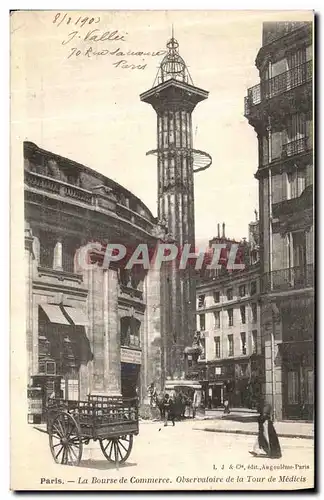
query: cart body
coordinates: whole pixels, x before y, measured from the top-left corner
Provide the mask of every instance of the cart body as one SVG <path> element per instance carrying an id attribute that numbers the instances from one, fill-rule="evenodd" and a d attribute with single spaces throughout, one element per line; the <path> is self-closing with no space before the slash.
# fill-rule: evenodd
<path id="1" fill-rule="evenodd" d="M 83 444 L 89 444 L 90 440 L 98 440 L 103 453 L 107 459 L 117 465 L 126 461 L 130 454 L 133 442 L 133 436 L 138 434 L 139 430 L 138 419 L 138 402 L 137 398 L 132 399 L 110 396 L 90 395 L 86 401 L 76 401 L 59 399 L 55 398 L 48 401 L 47 408 L 47 431 L 49 435 L 50 446 L 54 460 L 58 463 L 73 465 L 78 465 L 81 461 Z"/>

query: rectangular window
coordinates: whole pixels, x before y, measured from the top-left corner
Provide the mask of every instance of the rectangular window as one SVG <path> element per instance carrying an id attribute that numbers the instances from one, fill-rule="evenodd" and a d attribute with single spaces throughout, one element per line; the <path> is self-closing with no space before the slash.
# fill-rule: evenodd
<path id="1" fill-rule="evenodd" d="M 287 58 L 288 66 L 289 70 L 297 67 L 305 63 L 306 57 L 306 49 L 305 47 L 301 47 L 294 52 L 290 53 Z"/>
<path id="2" fill-rule="evenodd" d="M 62 245 L 62 266 L 64 271 L 72 273 L 74 272 L 74 259 L 75 253 L 77 246 L 77 242 L 72 239 L 64 239 Z"/>
<path id="3" fill-rule="evenodd" d="M 213 292 L 213 295 L 214 303 L 219 303 L 220 301 L 220 293 L 218 290 L 217 292 Z"/>
<path id="4" fill-rule="evenodd" d="M 257 285 L 256 281 L 252 281 L 251 284 L 251 295 L 255 295 L 257 292 Z"/>
<path id="5" fill-rule="evenodd" d="M 205 314 L 200 314 L 199 317 L 199 329 L 200 331 L 204 331 L 205 329 Z"/>
<path id="6" fill-rule="evenodd" d="M 41 231 L 39 236 L 40 246 L 40 260 L 39 265 L 43 267 L 49 268 L 53 268 L 54 260 L 54 249 L 56 242 L 55 235 L 49 232 L 45 231 Z"/>
<path id="7" fill-rule="evenodd" d="M 228 318 L 228 326 L 233 326 L 233 309 L 229 309 L 227 310 Z"/>
<path id="8" fill-rule="evenodd" d="M 295 404 L 295 405 L 299 403 L 299 383 L 298 372 L 296 371 L 290 371 L 289 370 L 287 380 L 288 378 L 288 404 Z"/>
<path id="9" fill-rule="evenodd" d="M 252 303 L 251 305 L 252 315 L 252 321 L 253 323 L 257 323 L 257 305 L 256 303 Z"/>
<path id="10" fill-rule="evenodd" d="M 246 285 L 240 285 L 239 288 L 239 295 L 240 297 L 244 297 L 246 294 Z"/>
<path id="11" fill-rule="evenodd" d="M 204 295 L 199 295 L 198 298 L 198 308 L 201 308 L 205 306 L 205 295 L 203 294 Z"/>
<path id="12" fill-rule="evenodd" d="M 220 328 L 220 313 L 219 311 L 215 311 L 214 314 L 214 324 L 215 328 Z"/>
<path id="13" fill-rule="evenodd" d="M 140 345 L 140 332 L 141 322 L 136 318 L 132 316 L 125 316 L 120 319 L 120 336 L 121 346 L 137 347 L 141 346 Z"/>
<path id="14" fill-rule="evenodd" d="M 287 143 L 291 143 L 299 140 L 306 136 L 306 117 L 304 113 L 295 113 L 288 118 L 287 127 Z M 296 144 L 297 150 L 291 150 L 291 147 L 287 149 L 287 155 L 289 156 L 303 151 L 301 144 L 300 145 Z"/>
<path id="15" fill-rule="evenodd" d="M 246 334 L 245 332 L 241 332 L 240 337 L 241 335 L 241 353 L 244 355 L 246 355 L 247 351 L 246 344 Z"/>
<path id="16" fill-rule="evenodd" d="M 282 153 L 282 144 L 287 141 L 285 141 L 285 132 L 280 130 L 276 130 L 278 131 L 272 131 L 270 138 L 271 140 L 271 155 L 272 161 L 280 157 Z"/>
<path id="17" fill-rule="evenodd" d="M 204 358 L 205 360 L 206 354 L 206 343 L 205 338 L 201 338 L 200 341 L 200 346 L 202 350 L 201 355 L 200 353 L 199 359 L 203 360 Z"/>
<path id="18" fill-rule="evenodd" d="M 228 356 L 230 357 L 234 356 L 234 345 L 233 334 L 229 334 L 231 335 L 228 335 Z"/>
<path id="19" fill-rule="evenodd" d="M 287 172 L 287 199 L 293 199 L 300 196 L 304 190 L 306 185 L 306 169 L 299 169 L 292 172 Z"/>
<path id="20" fill-rule="evenodd" d="M 253 354 L 257 354 L 257 330 L 253 330 L 252 333 L 252 352 Z"/>
<path id="21" fill-rule="evenodd" d="M 314 404 L 314 395 L 313 372 L 312 370 L 308 370 L 306 371 L 305 382 L 306 385 L 305 390 L 305 402 L 308 404 Z"/>
<path id="22" fill-rule="evenodd" d="M 227 300 L 232 300 L 233 298 L 233 290 L 234 289 L 230 288 L 226 290 L 228 291 L 226 293 L 227 297 Z"/>
<path id="23" fill-rule="evenodd" d="M 240 306 L 241 321 L 243 325 L 244 324 L 246 323 L 246 310 L 245 306 Z"/>
<path id="24" fill-rule="evenodd" d="M 289 200 L 297 197 L 297 187 L 296 176 L 296 172 L 287 172 L 287 199 Z"/>
<path id="25" fill-rule="evenodd" d="M 284 59 L 281 59 L 273 63 L 271 67 L 271 76 L 272 78 L 287 71 L 287 61 L 284 57 Z"/>
<path id="26" fill-rule="evenodd" d="M 216 358 L 220 358 L 221 357 L 220 350 L 220 337 L 218 336 L 214 338 L 215 344 L 215 356 Z"/>

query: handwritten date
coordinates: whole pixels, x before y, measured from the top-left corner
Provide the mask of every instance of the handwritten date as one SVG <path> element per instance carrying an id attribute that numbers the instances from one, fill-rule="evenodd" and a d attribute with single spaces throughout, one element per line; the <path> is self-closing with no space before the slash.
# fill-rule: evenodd
<path id="1" fill-rule="evenodd" d="M 63 23 L 69 25 L 78 25 L 82 27 L 87 24 L 89 25 L 93 24 L 97 24 L 100 23 L 100 17 L 83 17 L 81 16 L 76 19 L 75 19 L 67 14 L 62 15 L 61 13 L 58 13 L 54 16 L 53 23 L 57 25 L 57 27 L 61 25 Z"/>

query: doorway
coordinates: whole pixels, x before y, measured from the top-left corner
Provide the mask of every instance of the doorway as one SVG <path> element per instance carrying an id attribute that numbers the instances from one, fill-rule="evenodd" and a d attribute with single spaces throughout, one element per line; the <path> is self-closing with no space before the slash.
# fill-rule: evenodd
<path id="1" fill-rule="evenodd" d="M 121 386 L 122 396 L 126 398 L 132 398 L 139 397 L 140 391 L 140 365 L 136 364 L 129 363 L 125 363 L 121 362 Z"/>

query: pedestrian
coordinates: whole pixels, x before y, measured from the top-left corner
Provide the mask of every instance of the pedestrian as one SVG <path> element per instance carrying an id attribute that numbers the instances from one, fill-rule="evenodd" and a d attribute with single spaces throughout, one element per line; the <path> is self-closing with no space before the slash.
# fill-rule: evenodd
<path id="1" fill-rule="evenodd" d="M 174 404 L 172 400 L 169 395 L 170 394 L 166 394 L 164 398 L 163 404 L 165 412 L 165 421 L 164 426 L 166 426 L 169 424 L 168 423 L 169 418 L 172 422 L 173 426 L 175 426 L 175 425 Z"/>
<path id="2" fill-rule="evenodd" d="M 192 403 L 193 413 L 193 418 L 195 418 L 197 413 L 198 407 L 199 409 L 200 400 L 198 392 L 199 391 L 195 391 L 193 397 Z"/>
<path id="3" fill-rule="evenodd" d="M 224 402 L 224 414 L 230 414 L 229 401 L 227 397 Z"/>
<path id="4" fill-rule="evenodd" d="M 260 414 L 258 418 L 258 436 L 252 451 L 249 452 L 254 456 L 261 456 L 268 457 L 274 459 L 282 458 L 281 449 L 278 437 L 274 427 L 271 415 L 272 415 L 272 409 L 270 404 L 266 404 Z"/>

